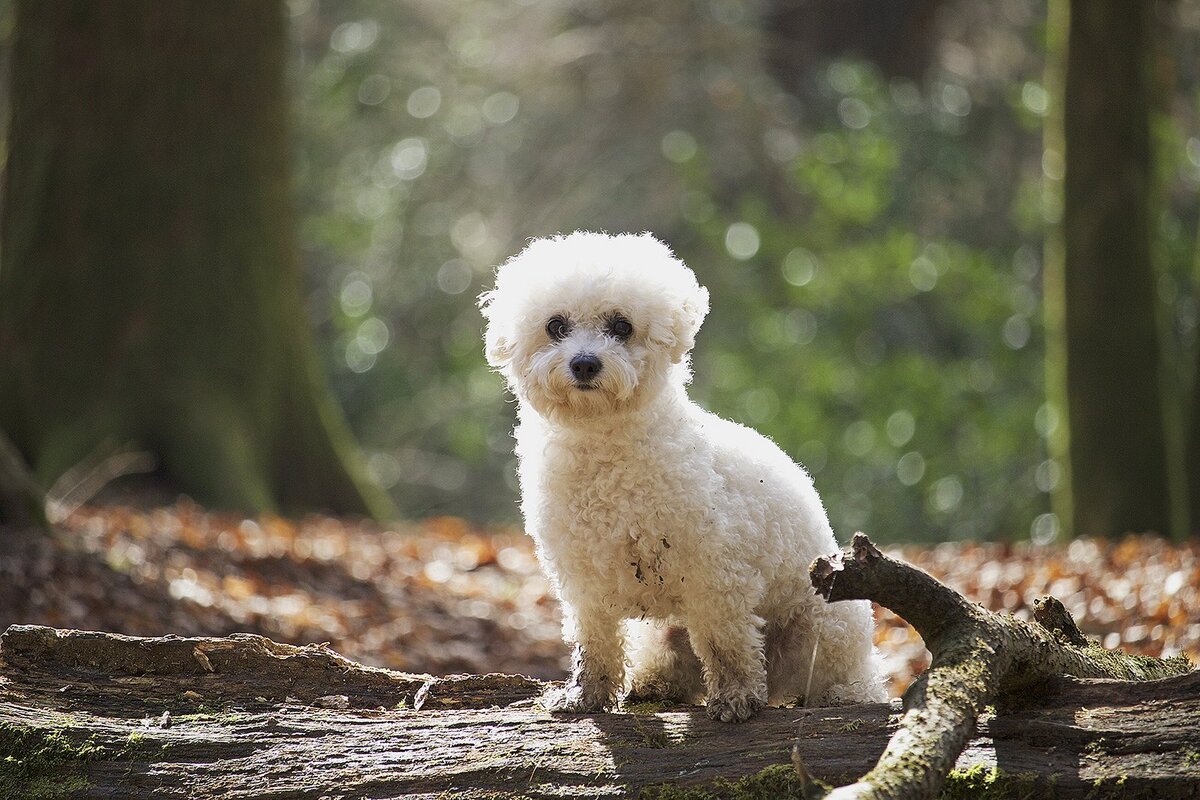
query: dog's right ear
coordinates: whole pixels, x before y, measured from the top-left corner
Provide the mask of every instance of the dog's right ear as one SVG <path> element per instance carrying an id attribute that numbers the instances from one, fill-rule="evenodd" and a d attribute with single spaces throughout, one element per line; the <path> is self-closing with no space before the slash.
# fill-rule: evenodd
<path id="1" fill-rule="evenodd" d="M 513 357 L 514 344 L 512 337 L 503 330 L 500 320 L 496 319 L 495 310 L 493 306 L 497 294 L 496 290 L 491 290 L 480 295 L 478 301 L 481 312 L 487 323 L 484 337 L 485 347 L 485 357 L 489 365 L 495 369 L 502 370 L 509 365 Z"/>
<path id="2" fill-rule="evenodd" d="M 485 357 L 490 366 L 502 371 L 512 362 L 513 350 L 508 338 L 500 335 L 492 335 L 490 328 L 485 339 Z"/>

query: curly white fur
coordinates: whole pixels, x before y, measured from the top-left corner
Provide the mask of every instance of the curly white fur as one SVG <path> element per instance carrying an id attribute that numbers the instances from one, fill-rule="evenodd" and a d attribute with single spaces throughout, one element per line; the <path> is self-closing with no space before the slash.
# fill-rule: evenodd
<path id="1" fill-rule="evenodd" d="M 518 399 L 517 449 L 525 522 L 564 608 L 564 638 L 576 645 L 575 666 L 565 688 L 547 700 L 553 711 L 595 711 L 611 708 L 625 687 L 633 697 L 705 701 L 710 716 L 725 721 L 746 720 L 767 702 L 830 703 L 886 699 L 871 638 L 872 615 L 866 602 L 826 604 L 814 594 L 806 570 L 813 558 L 837 549 L 828 518 L 808 474 L 770 440 L 754 431 L 705 411 L 688 399 L 689 353 L 708 308 L 708 295 L 691 271 L 650 234 L 613 236 L 578 232 L 535 241 L 499 268 L 495 288 L 481 297 L 488 362 L 504 375 Z M 578 357 L 599 368 L 591 375 Z"/>

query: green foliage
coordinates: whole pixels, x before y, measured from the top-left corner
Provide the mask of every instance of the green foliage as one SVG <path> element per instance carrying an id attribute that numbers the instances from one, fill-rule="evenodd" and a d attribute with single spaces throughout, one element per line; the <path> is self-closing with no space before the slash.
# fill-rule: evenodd
<path id="1" fill-rule="evenodd" d="M 1023 773 L 1009 774 L 993 767 L 989 768 L 980 763 L 964 770 L 956 769 L 949 773 L 940 795 L 941 800 L 1033 800 L 1037 798 L 1051 798 L 1055 796 L 1053 780 L 1047 785 L 1039 784 L 1036 774 Z"/>
<path id="2" fill-rule="evenodd" d="M 713 309 L 696 346 L 694 396 L 711 409 L 764 431 L 811 470 L 840 536 L 862 528 L 881 540 L 1054 537 L 1048 494 L 1062 477 L 1043 444 L 1060 419 L 1042 394 L 1041 243 L 1045 221 L 1056 215 L 1053 195 L 1044 191 L 1041 128 L 1048 97 L 1042 86 L 1044 8 L 1033 0 L 968 6 L 984 23 L 947 34 L 948 59 L 922 84 L 884 80 L 868 65 L 838 60 L 783 88 L 761 57 L 769 36 L 743 4 L 636 3 L 620 0 L 588 7 L 478 0 L 467 4 L 386 3 L 368 0 L 331 4 L 293 1 L 303 242 L 314 314 L 344 407 L 371 456 L 371 470 L 409 516 L 449 513 L 490 521 L 516 519 L 511 404 L 483 361 L 475 296 L 489 285 L 491 269 L 529 238 L 577 228 L 654 231 L 668 241 L 711 290 Z M 1163 232 L 1174 265 L 1191 252 L 1199 148 L 1168 121 L 1175 169 L 1193 192 L 1175 191 Z M 1180 343 L 1188 342 L 1197 315 L 1173 266 Z"/>

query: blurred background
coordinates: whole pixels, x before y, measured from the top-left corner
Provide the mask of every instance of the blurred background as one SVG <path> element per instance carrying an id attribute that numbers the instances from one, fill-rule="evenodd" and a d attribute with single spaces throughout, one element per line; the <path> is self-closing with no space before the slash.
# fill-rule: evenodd
<path id="1" fill-rule="evenodd" d="M 696 345 L 694 396 L 705 406 L 768 434 L 811 471 L 841 537 L 863 528 L 884 542 L 965 539 L 1053 541 L 1071 530 L 1064 353 L 1061 305 L 1062 261 L 1063 95 L 1069 10 L 1066 1 L 985 0 L 724 0 L 661 2 L 291 0 L 208 10 L 167 4 L 176 18 L 207 17 L 210 42 L 244 48 L 234 76 L 284 67 L 282 91 L 286 110 L 265 128 L 284 126 L 288 162 L 270 174 L 290 178 L 295 220 L 265 213 L 297 246 L 298 293 L 322 372 L 364 454 L 359 479 L 384 490 L 403 519 L 455 514 L 478 523 L 517 522 L 512 444 L 513 405 L 482 359 L 476 299 L 498 264 L 532 237 L 578 229 L 654 232 L 669 243 L 711 290 L 713 310 Z M 1165 0 L 1095 13 L 1103 53 L 1130 50 L 1146 80 L 1124 87 L 1083 66 L 1076 81 L 1111 95 L 1148 132 L 1151 158 L 1125 148 L 1151 185 L 1130 201 L 1143 207 L 1144 250 L 1100 266 L 1113 274 L 1135 270 L 1150 295 L 1121 291 L 1104 303 L 1154 328 L 1156 353 L 1136 352 L 1162 394 L 1137 403 L 1162 407 L 1144 424 L 1157 429 L 1161 476 L 1128 463 L 1160 507 L 1154 513 L 1089 521 L 1100 535 L 1147 529 L 1186 535 L 1186 445 L 1195 349 L 1200 3 Z M 135 424 L 98 425 L 64 454 L 42 409 L 72 394 L 61 415 L 74 427 L 89 394 L 112 380 L 55 379 L 45 361 L 92 361 L 70 342 L 108 336 L 59 322 L 63 340 L 30 344 L 39 321 L 77 316 L 67 304 L 40 306 L 33 298 L 56 293 L 12 275 L 44 261 L 62 263 L 63 237 L 88 238 L 89 213 L 74 201 L 39 210 L 36 197 L 94 195 L 115 169 L 39 188 L 30 173 L 63 151 L 22 142 L 17 130 L 8 139 L 3 322 L 0 424 L 44 490 L 112 434 L 155 452 L 160 475 L 177 478 L 186 459 L 231 460 L 231 449 L 181 456 L 161 431 L 192 412 L 170 409 L 156 432 Z M 96 64 L 68 36 L 106 26 L 112 48 L 142 36 L 148 49 L 170 40 L 169 19 L 126 28 L 80 11 L 26 9 L 27 40 L 67 42 L 57 54 L 19 45 L 18 3 L 1 6 L 6 69 L 30 112 L 13 116 L 36 139 L 50 127 L 38 110 L 75 102 L 86 109 L 66 124 L 91 132 L 69 144 L 91 159 L 119 162 L 92 128 L 107 123 L 139 157 L 147 139 L 174 137 L 194 100 L 220 87 L 221 74 L 172 67 L 195 56 L 184 45 L 144 59 L 140 76 Z M 185 477 L 179 488 L 217 506 L 347 509 L 334 493 L 238 492 Z M 241 301 L 192 289 L 187 302 L 214 304 L 191 322 L 149 335 L 187 340 L 224 316 L 259 315 L 251 291 Z M 92 284 L 87 302 L 129 314 L 123 280 Z M 250 95 L 200 102 L 205 120 L 263 104 Z M 207 350 L 199 373 L 228 371 L 223 362 L 259 357 L 236 348 Z M 161 129 L 130 125 L 137 112 L 114 102 L 160 106 Z M 185 190 L 196 204 L 217 203 L 228 188 L 200 182 Z M 155 393 L 159 364 L 114 391 Z M 1145 375 L 1116 375 L 1111 393 L 1138 393 Z M 13 235 L 32 226 L 57 243 L 41 248 Z M 108 76 L 91 93 L 70 95 L 90 71 Z M 94 240 L 75 249 L 76 265 L 95 263 L 85 248 L 115 252 Z M 192 441 L 227 425 L 219 418 L 195 426 Z M 263 10 L 284 18 L 282 32 L 262 24 Z M 157 17 L 135 4 L 116 17 Z M 92 105 L 110 108 L 103 124 L 90 118 Z M 1098 155 L 1111 176 L 1125 168 Z M 267 137 L 262 126 L 232 135 Z M 37 60 L 54 60 L 52 81 Z M 176 351 L 147 357 L 179 361 Z M 1121 43 L 1110 32 L 1134 29 Z"/>
<path id="2" fill-rule="evenodd" d="M 472 301 L 488 285 L 493 266 L 534 237 L 578 228 L 654 232 L 668 241 L 712 292 L 712 311 L 695 350 L 695 395 L 703 405 L 769 434 L 812 472 L 841 536 L 862 528 L 885 540 L 1053 539 L 1062 529 L 1050 502 L 1067 465 L 1046 445 L 1064 416 L 1046 394 L 1042 248 L 1049 228 L 1061 219 L 1062 156 L 1046 152 L 1046 118 L 1055 111 L 1047 66 L 1048 8 L 1035 0 L 913 2 L 623 2 L 321 3 L 291 2 L 300 229 L 312 314 L 338 397 L 367 452 L 370 471 L 406 516 L 448 512 L 486 521 L 515 519 L 511 410 L 479 355 L 480 320 Z M 1157 4 L 1158 69 L 1171 78 L 1151 117 L 1162 196 L 1154 201 L 1155 297 L 1181 388 L 1188 385 L 1196 318 L 1195 251 L 1200 155 L 1196 113 L 1199 6 L 1183 2 Z"/>
<path id="3" fill-rule="evenodd" d="M 150 633 L 254 630 L 291 642 L 330 641 L 351 656 L 404 669 L 561 672 L 556 606 L 520 532 L 511 438 L 515 404 L 483 360 L 477 299 L 497 265 L 534 237 L 580 229 L 655 232 L 691 266 L 713 300 L 695 350 L 693 396 L 708 408 L 767 433 L 812 473 L 840 539 L 864 529 L 878 542 L 922 544 L 901 552 L 986 605 L 1026 614 L 1035 595 L 1052 590 L 1096 637 L 1151 653 L 1200 652 L 1200 626 L 1192 618 L 1200 570 L 1200 392 L 1195 381 L 1200 203 L 1200 0 L 468 0 L 128 0 L 0 1 L 0 159 L 0 620 Z M 892 654 L 895 691 L 922 665 L 922 645 L 900 620 L 881 611 L 879 645 Z M 29 539 L 17 534 L 40 521 L 58 533 Z"/>

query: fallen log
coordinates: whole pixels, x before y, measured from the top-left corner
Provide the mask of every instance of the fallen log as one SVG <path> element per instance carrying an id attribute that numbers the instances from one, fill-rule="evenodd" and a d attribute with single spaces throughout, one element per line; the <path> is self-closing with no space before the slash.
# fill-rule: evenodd
<path id="1" fill-rule="evenodd" d="M 535 703 L 547 684 L 521 676 L 495 675 L 436 677 L 395 672 L 359 665 L 320 645 L 294 647 L 249 634 L 220 638 L 142 638 L 14 625 L 0 636 L 0 798 L 112 798 L 187 797 L 225 798 L 562 797 L 683 797 L 801 797 L 806 790 L 789 765 L 793 742 L 813 774 L 832 784 L 851 782 L 880 757 L 899 718 L 898 704 L 814 709 L 769 709 L 746 725 L 730 726 L 709 720 L 701 708 L 652 708 L 597 715 L 551 716 Z M 1024 797 L 1132 797 L 1184 798 L 1200 796 L 1200 673 L 1141 684 L 1058 678 L 1023 696 L 1025 704 L 985 713 L 946 788 L 971 798 L 986 788 L 1001 797 L 1012 786 Z"/>

